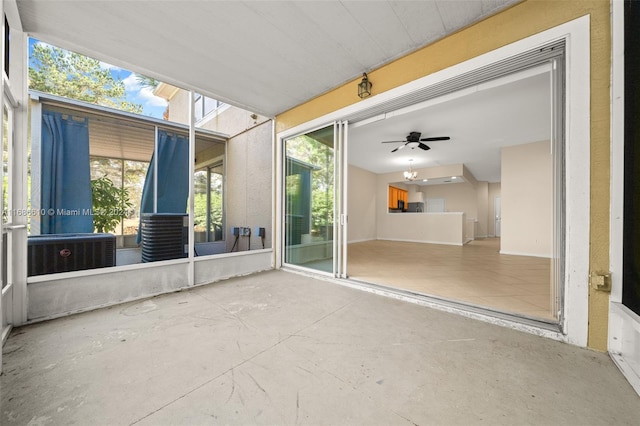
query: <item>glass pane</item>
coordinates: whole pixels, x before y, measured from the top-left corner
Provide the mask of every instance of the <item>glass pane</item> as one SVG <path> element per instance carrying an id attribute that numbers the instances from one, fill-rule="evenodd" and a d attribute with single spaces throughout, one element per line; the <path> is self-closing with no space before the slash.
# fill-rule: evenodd
<path id="1" fill-rule="evenodd" d="M 5 105 L 3 111 L 3 139 L 2 143 L 3 151 L 3 171 L 2 179 L 3 188 L 2 195 L 3 223 L 12 220 L 7 217 L 9 208 L 8 196 L 9 172 L 9 142 L 8 138 L 9 130 L 9 114 Z"/>
<path id="2" fill-rule="evenodd" d="M 207 224 L 208 220 L 208 202 L 207 179 L 207 169 L 202 169 L 195 172 L 194 179 L 194 226 L 195 242 L 208 242 L 208 228 Z"/>
<path id="3" fill-rule="evenodd" d="M 131 207 L 127 209 L 123 224 L 123 235 L 137 235 L 140 221 L 140 212 L 142 193 L 147 170 L 149 166 L 149 162 L 140 161 L 124 160 L 124 187 L 127 191 Z M 134 239 L 125 238 L 124 243 L 125 247 L 136 245 Z"/>
<path id="4" fill-rule="evenodd" d="M 206 115 L 215 110 L 219 106 L 219 102 L 216 100 L 211 98 L 205 97 L 204 100 L 204 115 Z"/>
<path id="5" fill-rule="evenodd" d="M 224 240 L 223 211 L 223 185 L 222 164 L 206 168 L 195 171 L 194 180 L 194 229 L 196 242 L 211 242 Z"/>
<path id="6" fill-rule="evenodd" d="M 10 222 L 12 219 L 9 214 L 9 200 L 8 195 L 10 171 L 9 166 L 9 161 L 10 155 L 9 148 L 10 144 L 9 135 L 9 112 L 5 104 L 3 107 L 3 129 L 2 152 L 3 167 L 2 174 L 2 216 L 2 225 L 6 222 Z M 7 271 L 8 263 L 8 257 L 7 233 L 3 229 L 1 233 L 2 253 L 2 289 L 9 284 Z"/>
<path id="7" fill-rule="evenodd" d="M 210 210 L 210 223 L 209 227 L 210 235 L 209 241 L 219 241 L 224 240 L 223 204 L 223 172 L 222 164 L 214 167 L 210 168 L 209 172 Z"/>
<path id="8" fill-rule="evenodd" d="M 117 214 L 121 206 L 114 205 L 111 198 L 115 191 L 122 191 L 123 164 L 122 160 L 118 159 L 100 158 L 90 158 L 90 166 L 93 200 L 92 205 L 94 224 L 94 231 L 112 233 L 118 235 L 122 235 L 122 220 Z"/>
<path id="9" fill-rule="evenodd" d="M 334 170 L 333 125 L 311 133 L 290 139 L 285 142 L 286 168 L 285 187 L 285 262 L 327 272 L 333 272 Z"/>

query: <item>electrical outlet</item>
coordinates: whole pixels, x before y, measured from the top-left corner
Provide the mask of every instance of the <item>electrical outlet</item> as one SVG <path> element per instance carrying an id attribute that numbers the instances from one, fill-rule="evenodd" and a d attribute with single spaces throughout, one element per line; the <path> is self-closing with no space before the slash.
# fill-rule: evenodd
<path id="1" fill-rule="evenodd" d="M 248 227 L 241 227 L 240 230 L 240 235 L 243 236 L 251 236 L 251 229 Z"/>
<path id="2" fill-rule="evenodd" d="M 266 232 L 264 227 L 257 227 L 255 233 L 257 235 L 260 237 L 264 238 L 266 236 Z"/>
<path id="3" fill-rule="evenodd" d="M 235 236 L 239 236 L 240 234 L 240 228 L 238 227 L 232 227 L 231 230 L 232 235 Z"/>

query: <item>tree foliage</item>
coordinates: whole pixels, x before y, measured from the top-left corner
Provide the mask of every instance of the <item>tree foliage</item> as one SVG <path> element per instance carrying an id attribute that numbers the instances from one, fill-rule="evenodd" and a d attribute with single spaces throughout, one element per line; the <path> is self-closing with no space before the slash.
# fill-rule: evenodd
<path id="1" fill-rule="evenodd" d="M 130 201 L 127 188 L 121 188 L 115 185 L 109 178 L 102 177 L 91 181 L 94 228 L 100 233 L 107 232 L 113 232 L 118 224 L 127 216 L 133 205 Z"/>
<path id="2" fill-rule="evenodd" d="M 311 186 L 311 232 L 315 234 L 321 234 L 325 228 L 333 224 L 333 214 L 334 204 L 333 200 L 334 190 L 334 183 L 333 179 L 334 165 L 333 166 L 334 157 L 333 148 L 322 142 L 308 135 L 303 135 L 287 141 L 287 156 L 294 158 L 315 167 L 312 171 Z M 289 176 L 288 181 L 295 185 L 296 180 L 294 176 Z M 296 191 L 291 190 L 287 193 L 293 193 Z"/>
<path id="3" fill-rule="evenodd" d="M 143 106 L 125 100 L 125 86 L 123 81 L 114 77 L 109 69 L 102 66 L 98 60 L 52 46 L 40 43 L 36 43 L 33 48 L 29 69 L 29 88 L 60 96 L 70 98 L 134 113 L 142 113 Z"/>

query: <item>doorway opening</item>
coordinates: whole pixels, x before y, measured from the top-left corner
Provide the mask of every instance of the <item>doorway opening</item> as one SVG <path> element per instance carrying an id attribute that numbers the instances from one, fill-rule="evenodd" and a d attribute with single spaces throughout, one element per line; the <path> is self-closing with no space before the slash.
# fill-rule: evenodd
<path id="1" fill-rule="evenodd" d="M 564 262 L 562 252 L 564 199 L 564 45 L 555 45 L 546 55 L 511 68 L 506 65 L 499 74 L 487 79 L 487 74 L 466 77 L 467 85 L 460 87 L 454 82 L 445 93 L 380 114 L 355 121 L 350 128 L 348 141 L 349 173 L 359 177 L 349 183 L 349 193 L 357 193 L 367 186 L 373 188 L 375 216 L 371 229 L 349 234 L 348 278 L 356 281 L 382 286 L 408 294 L 433 298 L 559 327 L 562 320 L 561 300 Z M 399 139 L 412 132 L 421 132 L 423 136 L 450 135 L 450 141 L 429 142 L 430 150 L 408 149 L 397 152 L 380 142 Z M 388 194 L 392 187 L 406 195 L 409 206 L 418 205 L 422 208 L 389 208 Z M 349 204 L 349 222 L 364 223 L 372 212 L 361 204 Z M 402 173 L 410 161 L 415 175 L 408 179 Z"/>

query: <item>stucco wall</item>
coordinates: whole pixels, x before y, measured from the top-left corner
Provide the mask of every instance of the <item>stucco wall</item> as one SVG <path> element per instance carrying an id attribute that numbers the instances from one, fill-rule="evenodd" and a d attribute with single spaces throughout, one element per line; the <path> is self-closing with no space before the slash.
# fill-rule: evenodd
<path id="1" fill-rule="evenodd" d="M 590 270 L 607 270 L 609 266 L 610 107 L 610 65 L 611 45 L 610 2 L 598 0 L 550 1 L 528 0 L 518 4 L 502 12 L 375 70 L 367 70 L 370 79 L 374 85 L 374 96 L 378 94 L 538 33 L 586 15 L 590 17 L 590 95 L 591 99 L 590 150 L 591 207 L 590 212 Z M 280 132 L 360 101 L 357 95 L 357 78 L 276 117 L 276 130 Z M 608 294 L 591 290 L 589 292 L 589 314 L 588 347 L 606 351 L 607 343 L 608 309 Z"/>
<path id="2" fill-rule="evenodd" d="M 227 105 L 220 108 L 215 112 L 212 112 L 196 123 L 197 127 L 223 133 L 232 136 L 237 135 L 257 125 L 270 120 L 267 118 L 239 108 Z M 188 124 L 188 118 L 189 92 L 184 90 L 178 90 L 169 101 L 169 115 L 172 121 L 184 124 Z"/>
<path id="3" fill-rule="evenodd" d="M 262 242 L 255 232 L 255 227 L 266 227 L 265 248 L 272 248 L 271 233 L 273 229 L 272 210 L 273 187 L 272 182 L 273 168 L 272 142 L 273 138 L 271 121 L 268 121 L 230 139 L 227 145 L 226 180 L 226 199 L 227 251 L 231 250 L 235 239 L 229 232 L 229 227 L 250 227 L 252 233 L 249 246 L 249 240 L 245 237 L 241 237 L 238 244 L 240 250 L 255 249 L 262 248 Z"/>

